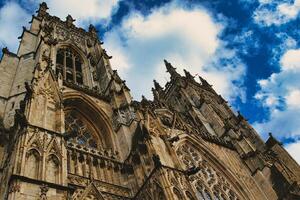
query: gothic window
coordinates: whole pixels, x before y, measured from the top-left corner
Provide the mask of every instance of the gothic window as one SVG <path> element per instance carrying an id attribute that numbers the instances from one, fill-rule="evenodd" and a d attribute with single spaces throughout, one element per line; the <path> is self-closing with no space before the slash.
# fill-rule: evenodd
<path id="1" fill-rule="evenodd" d="M 95 130 L 92 125 L 88 121 L 88 120 L 83 117 L 79 112 L 75 111 L 72 111 L 68 113 L 67 112 L 65 120 L 66 130 L 68 132 L 74 131 L 76 135 L 76 137 L 71 138 L 70 141 L 86 147 L 91 148 L 98 149 L 101 145 L 101 141 L 98 141 L 95 135 L 96 135 Z"/>
<path id="2" fill-rule="evenodd" d="M 82 60 L 78 54 L 74 51 L 69 48 L 62 48 L 57 51 L 56 60 L 56 74 L 58 75 L 59 73 L 63 75 L 64 79 L 65 80 L 79 84 L 83 84 L 82 67 L 83 63 Z"/>
<path id="3" fill-rule="evenodd" d="M 25 176 L 26 176 L 33 179 L 38 179 L 39 170 L 39 166 L 40 158 L 39 153 L 35 150 L 30 150 L 26 155 L 26 161 Z"/>
<path id="4" fill-rule="evenodd" d="M 180 193 L 178 189 L 174 188 L 173 187 L 174 199 L 177 200 L 181 200 L 182 198 Z"/>
<path id="5" fill-rule="evenodd" d="M 197 183 L 196 186 L 196 191 L 197 189 L 196 194 L 197 198 L 201 200 L 212 200 L 212 198 L 207 188 L 203 187 L 201 183 Z"/>
<path id="6" fill-rule="evenodd" d="M 202 161 L 202 159 L 200 155 L 194 148 L 189 145 L 183 144 L 177 151 L 177 155 L 178 155 L 180 159 L 183 163 L 186 168 L 187 169 L 194 166 L 198 166 L 198 163 Z"/>
<path id="7" fill-rule="evenodd" d="M 214 200 L 226 200 L 225 196 L 219 191 L 215 191 L 213 194 L 214 196 Z"/>
<path id="8" fill-rule="evenodd" d="M 47 160 L 46 169 L 46 180 L 49 181 L 47 182 L 58 183 L 59 171 L 59 161 L 57 157 L 53 155 L 50 155 Z"/>
<path id="9" fill-rule="evenodd" d="M 193 167 L 200 167 L 201 170 L 196 174 L 191 176 L 191 180 L 194 180 L 194 185 L 196 189 L 196 193 L 197 199 L 204 200 L 225 200 L 227 199 L 234 200 L 238 199 L 237 194 L 233 191 L 233 186 L 229 184 L 225 178 L 201 155 L 200 151 L 193 146 L 189 144 L 185 143 L 180 146 L 176 151 L 176 153 L 181 161 L 183 165 L 187 169 Z"/>
<path id="10" fill-rule="evenodd" d="M 194 200 L 194 199 L 191 193 L 187 191 L 185 192 L 186 194 L 186 196 L 188 200 Z"/>

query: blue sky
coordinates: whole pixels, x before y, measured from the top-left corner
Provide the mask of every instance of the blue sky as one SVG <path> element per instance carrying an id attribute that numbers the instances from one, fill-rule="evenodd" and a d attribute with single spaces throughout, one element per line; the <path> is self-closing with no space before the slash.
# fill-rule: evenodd
<path id="1" fill-rule="evenodd" d="M 85 28 L 92 22 L 97 28 L 100 36 L 108 53 L 113 56 L 111 61 L 113 68 L 117 69 L 130 88 L 135 99 L 139 99 L 142 93 L 151 99 L 152 79 L 156 79 L 163 85 L 169 78 L 163 64 L 163 59 L 168 59 L 181 74 L 185 68 L 195 75 L 200 74 L 210 82 L 218 92 L 228 100 L 235 110 L 240 110 L 265 140 L 269 131 L 283 142 L 290 153 L 300 162 L 300 41 L 300 0 L 198 0 L 98 0 L 46 0 L 50 14 L 59 16 L 63 19 L 70 13 L 76 20 L 76 24 Z M 32 15 L 38 7 L 40 1 L 34 0 L 5 0 L 0 2 L 0 47 L 8 46 L 10 50 L 16 51 L 18 43 L 17 37 L 21 34 L 22 26 L 28 26 Z"/>

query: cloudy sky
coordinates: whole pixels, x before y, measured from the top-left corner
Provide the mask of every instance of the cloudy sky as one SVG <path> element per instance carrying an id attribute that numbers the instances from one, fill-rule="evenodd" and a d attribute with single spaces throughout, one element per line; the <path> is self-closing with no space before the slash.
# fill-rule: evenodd
<path id="1" fill-rule="evenodd" d="M 85 28 L 92 22 L 97 28 L 100 36 L 108 53 L 113 56 L 111 61 L 113 68 L 117 69 L 130 88 L 135 99 L 139 99 L 142 94 L 151 98 L 152 79 L 156 79 L 163 85 L 169 78 L 162 63 L 164 58 L 177 67 L 178 72 L 182 73 L 184 68 L 188 70 L 194 75 L 199 74 L 206 78 L 213 86 L 217 92 L 221 93 L 231 104 L 236 110 L 240 110 L 265 140 L 269 131 L 281 141 L 300 164 L 300 25 L 300 0 L 186 0 L 49 0 L 45 0 L 50 8 L 49 13 L 64 18 L 70 13 L 76 20 L 76 24 Z M 19 42 L 17 38 L 21 34 L 22 26 L 27 26 L 41 1 L 35 0 L 1 0 L 0 5 L 0 48 L 7 46 L 10 50 L 15 52 Z"/>

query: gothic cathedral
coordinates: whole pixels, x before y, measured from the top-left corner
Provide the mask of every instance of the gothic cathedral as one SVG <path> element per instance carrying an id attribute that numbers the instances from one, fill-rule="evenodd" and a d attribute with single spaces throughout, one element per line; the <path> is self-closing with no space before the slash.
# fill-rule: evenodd
<path id="1" fill-rule="evenodd" d="M 4 47 L 0 66 L 0 199 L 7 200 L 177 200 L 253 200 L 300 199 L 300 167 L 272 135 L 264 142 L 241 114 L 235 114 L 225 100 L 217 94 L 209 83 L 201 77 L 198 81 L 187 70 L 182 77 L 166 59 L 164 65 L 171 78 L 164 87 L 154 80 L 153 94 L 154 100 L 148 100 L 144 96 L 140 102 L 132 100 L 130 90 L 110 64 L 110 57 L 103 47 L 94 26 L 90 25 L 88 31 L 74 25 L 74 20 L 69 14 L 64 21 L 48 14 L 46 3 L 41 3 L 36 15 L 32 17 L 30 29 L 23 28 L 19 49 L 16 55 Z"/>

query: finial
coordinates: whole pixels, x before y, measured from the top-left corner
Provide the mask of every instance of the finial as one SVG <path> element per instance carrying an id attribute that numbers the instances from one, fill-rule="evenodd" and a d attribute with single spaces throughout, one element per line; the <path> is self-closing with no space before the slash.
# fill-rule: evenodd
<path id="1" fill-rule="evenodd" d="M 142 100 L 147 101 L 148 101 L 144 95 L 142 95 Z"/>
<path id="2" fill-rule="evenodd" d="M 9 51 L 8 47 L 5 47 L 2 49 L 2 53 L 5 54 L 5 53 L 8 54 L 9 52 Z"/>
<path id="3" fill-rule="evenodd" d="M 49 9 L 46 3 L 44 2 L 43 1 L 40 5 L 39 10 L 36 12 L 38 13 L 37 17 L 44 17 L 47 13 L 47 9 Z"/>
<path id="4" fill-rule="evenodd" d="M 155 89 L 158 91 L 162 91 L 163 89 L 158 82 L 154 79 L 153 81 L 154 83 Z"/>
<path id="5" fill-rule="evenodd" d="M 165 65 L 167 69 L 167 72 L 169 72 L 171 76 L 172 80 L 173 79 L 180 76 L 176 71 L 176 67 L 175 69 L 171 64 L 172 63 L 170 63 L 166 60 L 164 60 Z"/>
<path id="6" fill-rule="evenodd" d="M 194 80 L 194 76 L 191 75 L 190 72 L 188 72 L 185 68 L 184 71 L 186 78 L 191 79 L 189 80 Z"/>
<path id="7" fill-rule="evenodd" d="M 273 137 L 272 133 L 271 132 L 267 133 L 269 134 L 269 137 Z"/>
<path id="8" fill-rule="evenodd" d="M 73 22 L 77 20 L 73 19 L 73 18 L 69 13 L 68 16 L 66 18 L 66 22 L 68 26 L 74 25 L 73 24 Z"/>
<path id="9" fill-rule="evenodd" d="M 154 99 L 154 100 L 158 100 L 159 99 L 159 95 L 157 91 L 157 90 L 152 87 L 152 91 Z"/>
<path id="10" fill-rule="evenodd" d="M 97 34 L 98 31 L 97 30 L 94 25 L 90 24 L 89 27 L 89 32 L 94 33 L 92 34 Z"/>
<path id="11" fill-rule="evenodd" d="M 207 86 L 211 87 L 213 85 L 211 85 L 204 79 L 200 76 L 199 75 L 200 82 L 201 82 L 203 86 Z"/>

